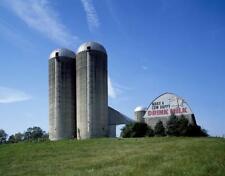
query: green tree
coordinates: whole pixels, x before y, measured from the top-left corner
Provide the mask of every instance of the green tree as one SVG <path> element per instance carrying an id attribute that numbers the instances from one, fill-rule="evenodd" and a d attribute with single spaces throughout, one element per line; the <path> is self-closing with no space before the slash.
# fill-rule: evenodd
<path id="1" fill-rule="evenodd" d="M 165 126 L 164 128 L 163 124 L 161 120 L 157 122 L 154 128 L 154 132 L 156 136 L 165 136 Z"/>
<path id="2" fill-rule="evenodd" d="M 172 114 L 166 124 L 166 134 L 170 136 L 179 136 L 179 128 L 178 117 L 177 117 L 173 114 Z"/>
<path id="3" fill-rule="evenodd" d="M 197 137 L 205 137 L 209 136 L 206 130 L 201 128 L 201 126 L 197 125 L 189 124 L 188 127 L 187 134 L 188 136 Z"/>
<path id="4" fill-rule="evenodd" d="M 8 143 L 16 143 L 15 136 L 14 135 L 10 135 L 8 139 Z"/>
<path id="5" fill-rule="evenodd" d="M 188 130 L 189 122 L 187 118 L 186 119 L 184 115 L 181 115 L 178 119 L 178 130 L 179 134 L 177 135 L 182 136 L 188 136 Z"/>
<path id="6" fill-rule="evenodd" d="M 205 137 L 203 136 L 208 136 L 207 132 L 206 130 L 201 128 L 202 127 L 195 124 L 190 124 L 187 118 L 183 115 L 179 116 L 181 117 L 176 117 L 175 115 L 171 115 L 170 119 L 167 122 L 166 131 L 167 135 L 172 136 L 197 136 L 195 137 L 200 136 Z"/>
<path id="7" fill-rule="evenodd" d="M 121 130 L 121 137 L 126 138 L 127 138 L 131 137 L 132 129 L 133 124 L 128 124 L 124 126 Z"/>
<path id="8" fill-rule="evenodd" d="M 45 132 L 44 131 L 42 138 L 47 139 L 49 139 L 49 134 Z"/>
<path id="9" fill-rule="evenodd" d="M 135 122 L 137 123 L 128 124 L 122 128 L 121 136 L 125 138 L 133 137 L 137 137 L 152 136 L 152 133 L 154 136 L 153 130 L 145 123 L 139 122 Z"/>
<path id="10" fill-rule="evenodd" d="M 19 142 L 23 140 L 23 134 L 19 132 L 20 133 L 17 133 L 13 135 L 9 136 L 8 141 L 6 142 L 11 143 L 15 143 Z"/>
<path id="11" fill-rule="evenodd" d="M 24 140 L 34 140 L 39 138 L 43 138 L 41 137 L 43 136 L 45 132 L 39 127 L 32 127 L 28 128 L 26 132 L 24 134 Z"/>
<path id="12" fill-rule="evenodd" d="M 21 133 L 19 132 L 14 135 L 15 139 L 15 142 L 19 142 L 23 140 L 24 139 L 24 135 Z"/>
<path id="13" fill-rule="evenodd" d="M 139 123 L 134 123 L 133 128 L 132 138 L 133 137 L 142 137 L 146 136 L 149 129 L 146 123 L 138 122 Z"/>
<path id="14" fill-rule="evenodd" d="M 153 129 L 149 126 L 148 127 L 147 131 L 146 136 L 151 137 L 153 137 L 155 134 Z"/>
<path id="15" fill-rule="evenodd" d="M 6 143 L 7 136 L 8 136 L 6 132 L 2 129 L 0 129 L 0 144 Z"/>

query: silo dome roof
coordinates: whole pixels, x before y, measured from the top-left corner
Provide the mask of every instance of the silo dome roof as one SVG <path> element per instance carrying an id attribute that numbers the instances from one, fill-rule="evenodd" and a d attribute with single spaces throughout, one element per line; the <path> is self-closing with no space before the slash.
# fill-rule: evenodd
<path id="1" fill-rule="evenodd" d="M 145 111 L 148 110 L 144 107 L 139 106 L 134 109 L 135 112 L 141 111 Z"/>
<path id="2" fill-rule="evenodd" d="M 49 59 L 56 57 L 56 54 L 57 53 L 59 54 L 57 56 L 60 57 L 61 56 L 62 57 L 66 57 L 75 58 L 75 53 L 72 51 L 68 49 L 64 48 L 57 48 L 59 49 L 54 49 L 56 50 L 52 51 L 49 57 Z"/>
<path id="3" fill-rule="evenodd" d="M 102 52 L 106 54 L 106 49 L 100 44 L 99 43 L 90 41 L 91 42 L 86 42 L 81 45 L 80 46 L 77 51 L 76 53 L 79 53 L 83 51 L 87 51 L 89 46 L 90 48 L 90 50 L 94 50 Z"/>

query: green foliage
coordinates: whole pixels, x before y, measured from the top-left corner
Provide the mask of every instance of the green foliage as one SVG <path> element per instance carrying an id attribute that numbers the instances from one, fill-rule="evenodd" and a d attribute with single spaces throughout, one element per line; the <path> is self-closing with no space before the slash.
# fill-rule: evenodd
<path id="1" fill-rule="evenodd" d="M 132 134 L 131 137 L 142 137 L 146 136 L 148 129 L 148 127 L 146 123 L 134 123 L 133 126 L 132 130 Z"/>
<path id="2" fill-rule="evenodd" d="M 136 122 L 136 123 L 129 124 L 127 125 L 123 128 L 122 129 L 121 136 L 125 138 L 134 137 L 140 137 L 149 136 L 153 136 L 152 133 L 154 134 L 152 129 L 148 127 L 149 126 L 145 123 L 140 122 Z"/>
<path id="3" fill-rule="evenodd" d="M 195 125 L 189 125 L 188 127 L 188 131 L 187 132 L 188 136 L 197 137 L 205 137 L 209 136 L 206 130 L 201 128 L 201 126 Z"/>
<path id="4" fill-rule="evenodd" d="M 16 136 L 13 135 L 9 136 L 9 138 L 7 142 L 10 143 L 15 143 L 15 137 Z"/>
<path id="5" fill-rule="evenodd" d="M 164 128 L 163 124 L 161 120 L 157 122 L 154 128 L 154 132 L 156 136 L 165 136 L 165 126 Z"/>
<path id="6" fill-rule="evenodd" d="M 17 143 L 23 141 L 34 141 L 34 140 L 38 142 L 39 141 L 45 141 L 49 140 L 49 135 L 39 127 L 29 127 L 26 132 L 22 133 L 19 132 L 9 136 L 8 141 L 7 140 L 7 135 L 4 130 L 0 129 L 0 144 L 5 143 Z"/>
<path id="7" fill-rule="evenodd" d="M 8 136 L 6 132 L 2 129 L 0 129 L 0 144 L 6 143 L 7 136 Z"/>
<path id="8" fill-rule="evenodd" d="M 204 137 L 208 136 L 207 131 L 203 129 L 199 126 L 194 124 L 189 124 L 189 122 L 187 118 L 185 118 L 185 116 L 181 115 L 183 116 L 178 117 L 174 115 L 173 114 L 167 122 L 166 130 L 166 134 L 170 136 L 179 136 L 200 137 Z"/>
<path id="9" fill-rule="evenodd" d="M 24 134 L 23 134 L 19 132 L 20 133 L 17 133 L 14 135 L 9 136 L 9 138 L 7 142 L 10 143 L 16 143 L 22 141 L 23 141 L 24 137 Z"/>
<path id="10" fill-rule="evenodd" d="M 15 137 L 15 142 L 18 142 L 23 141 L 24 138 L 24 134 L 23 134 L 19 132 L 14 135 Z"/>
<path id="11" fill-rule="evenodd" d="M 171 116 L 167 122 L 166 125 L 166 134 L 170 136 L 179 136 L 179 128 L 178 117 L 174 115 L 171 115 Z"/>
<path id="12" fill-rule="evenodd" d="M 27 141 L 31 140 L 35 140 L 43 137 L 45 133 L 40 127 L 33 127 L 31 128 L 32 127 L 28 128 L 26 132 L 24 134 L 24 140 L 28 140 Z"/>
<path id="13" fill-rule="evenodd" d="M 171 115 L 171 116 L 167 122 L 165 128 L 164 126 L 162 122 L 163 121 L 158 121 L 153 130 L 146 123 L 138 122 L 131 124 L 126 125 L 124 128 L 122 128 L 121 136 L 125 138 L 139 137 L 143 137 L 148 136 L 148 137 L 157 136 L 167 136 L 165 135 L 172 136 L 180 136 L 199 137 L 204 137 L 208 136 L 207 131 L 203 129 L 199 126 L 192 124 L 190 124 L 187 118 L 183 115 L 182 115 L 178 117 L 174 115 Z"/>
<path id="14" fill-rule="evenodd" d="M 153 137 L 155 134 L 153 129 L 149 126 L 148 125 L 148 129 L 146 135 L 146 136 L 151 137 Z"/>
<path id="15" fill-rule="evenodd" d="M 189 122 L 187 118 L 184 117 L 186 116 L 181 115 L 178 119 L 178 128 L 179 136 L 188 136 L 188 130 Z"/>
<path id="16" fill-rule="evenodd" d="M 128 124 L 124 126 L 121 130 L 121 137 L 127 138 L 131 137 L 132 129 L 133 124 Z"/>

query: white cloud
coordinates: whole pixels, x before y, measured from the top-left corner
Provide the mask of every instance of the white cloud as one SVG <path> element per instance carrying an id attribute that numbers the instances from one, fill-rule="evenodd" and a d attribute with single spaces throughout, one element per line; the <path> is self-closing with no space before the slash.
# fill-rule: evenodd
<path id="1" fill-rule="evenodd" d="M 114 88 L 112 83 L 110 77 L 108 77 L 108 96 L 112 98 L 116 98 L 117 96 L 115 88 Z"/>
<path id="2" fill-rule="evenodd" d="M 131 88 L 121 85 L 117 83 L 113 82 L 112 81 L 110 77 L 108 77 L 108 96 L 113 99 L 120 98 L 120 99 L 123 98 L 123 99 L 126 98 L 122 96 L 124 92 L 124 91 L 128 91 L 132 89 Z"/>
<path id="3" fill-rule="evenodd" d="M 4 5 L 9 8 L 21 19 L 30 27 L 45 35 L 50 39 L 58 44 L 65 46 L 73 46 L 77 44 L 78 38 L 70 33 L 64 24 L 62 24 L 59 20 L 59 16 L 54 9 L 50 7 L 50 2 L 47 0 L 4 0 Z"/>
<path id="4" fill-rule="evenodd" d="M 85 11 L 86 13 L 87 20 L 89 28 L 90 32 L 91 31 L 95 28 L 98 28 L 100 24 L 99 21 L 97 13 L 92 0 L 81 0 L 82 3 Z"/>
<path id="5" fill-rule="evenodd" d="M 12 103 L 16 102 L 25 101 L 31 99 L 31 96 L 30 96 L 22 91 L 10 88 L 0 86 L 0 103 Z"/>

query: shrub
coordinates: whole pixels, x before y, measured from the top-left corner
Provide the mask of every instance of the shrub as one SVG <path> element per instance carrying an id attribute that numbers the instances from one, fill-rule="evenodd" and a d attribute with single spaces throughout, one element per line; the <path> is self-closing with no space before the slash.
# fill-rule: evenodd
<path id="1" fill-rule="evenodd" d="M 14 135 L 15 137 L 15 142 L 18 142 L 23 141 L 24 138 L 24 134 L 23 134 L 19 132 Z"/>
<path id="2" fill-rule="evenodd" d="M 172 114 L 166 124 L 166 134 L 170 136 L 179 136 L 179 125 L 177 116 L 173 115 Z"/>
<path id="3" fill-rule="evenodd" d="M 186 119 L 184 115 L 181 115 L 178 119 L 178 136 L 188 136 L 188 130 L 189 122 L 187 118 Z"/>
<path id="4" fill-rule="evenodd" d="M 163 124 L 161 120 L 157 122 L 154 128 L 154 134 L 157 136 L 165 136 L 165 126 L 164 128 Z"/>
<path id="5" fill-rule="evenodd" d="M 133 124 L 128 124 L 124 126 L 121 130 L 121 137 L 127 138 L 131 137 L 132 129 Z"/>
<path id="6" fill-rule="evenodd" d="M 184 115 L 179 116 L 181 117 L 176 117 L 175 115 L 171 115 L 170 119 L 167 122 L 166 130 L 166 134 L 170 136 L 188 136 L 192 137 L 196 136 L 201 137 L 208 136 L 207 131 L 199 126 L 194 124 L 189 124 L 189 122 L 187 118 L 186 119 Z"/>
<path id="7" fill-rule="evenodd" d="M 8 141 L 8 143 L 15 143 L 16 142 L 15 137 L 16 136 L 13 135 L 9 136 Z"/>
<path id="8" fill-rule="evenodd" d="M 145 123 L 140 122 L 136 122 L 136 123 L 129 124 L 127 125 L 123 128 L 122 129 L 121 136 L 125 138 L 134 137 L 139 137 L 150 136 L 154 136 L 154 133 L 152 129 Z"/>
<path id="9" fill-rule="evenodd" d="M 197 137 L 205 137 L 209 136 L 206 130 L 201 128 L 201 126 L 195 125 L 190 124 L 188 127 L 187 134 L 188 136 Z"/>
<path id="10" fill-rule="evenodd" d="M 149 126 L 147 131 L 146 136 L 151 137 L 153 137 L 155 135 L 154 130 L 150 127 Z"/>
<path id="11" fill-rule="evenodd" d="M 45 133 L 40 127 L 33 127 L 31 128 L 32 127 L 28 128 L 26 132 L 24 134 L 24 139 L 25 141 L 34 140 L 38 139 L 43 137 Z"/>
<path id="12" fill-rule="evenodd" d="M 148 131 L 148 127 L 146 123 L 134 123 L 133 127 L 132 130 L 133 128 L 132 137 L 142 137 L 146 136 L 146 135 Z"/>
<path id="13" fill-rule="evenodd" d="M 6 132 L 2 129 L 0 129 L 0 144 L 6 143 L 7 136 L 8 136 Z"/>

